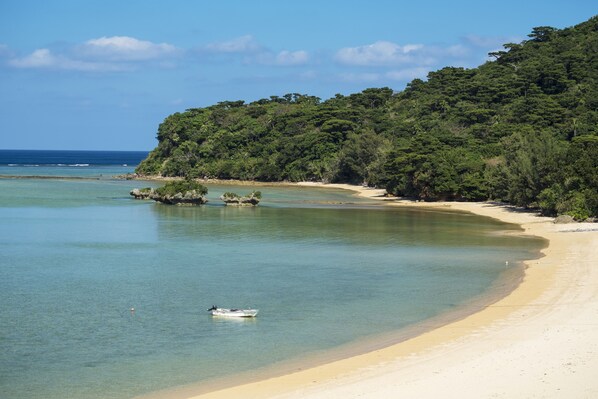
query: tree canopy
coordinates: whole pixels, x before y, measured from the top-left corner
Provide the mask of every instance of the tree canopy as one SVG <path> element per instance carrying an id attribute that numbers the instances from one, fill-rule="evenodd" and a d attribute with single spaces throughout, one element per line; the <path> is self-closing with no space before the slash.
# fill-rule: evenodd
<path id="1" fill-rule="evenodd" d="M 490 53 L 492 60 L 472 69 L 449 67 L 429 73 L 426 80 L 415 79 L 400 93 L 388 88 L 372 88 L 347 96 L 339 95 L 324 101 L 317 97 L 293 93 L 252 102 L 227 101 L 203 108 L 194 108 L 168 116 L 158 128 L 158 145 L 136 170 L 139 174 L 267 181 L 316 181 L 362 183 L 385 188 L 392 194 L 428 200 L 503 200 L 521 206 L 538 208 L 548 215 L 569 214 L 580 220 L 598 213 L 598 16 L 566 30 L 543 26 L 534 28 L 525 42 L 504 44 L 504 50 Z"/>

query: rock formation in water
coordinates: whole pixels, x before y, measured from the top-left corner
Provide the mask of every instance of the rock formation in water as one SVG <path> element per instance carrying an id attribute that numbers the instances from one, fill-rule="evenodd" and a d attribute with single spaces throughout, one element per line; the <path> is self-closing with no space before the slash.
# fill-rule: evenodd
<path id="1" fill-rule="evenodd" d="M 190 190 L 183 192 L 178 192 L 174 194 L 158 195 L 160 194 L 154 193 L 151 197 L 151 199 L 163 203 L 173 205 L 201 205 L 207 203 L 208 201 L 203 195 L 195 190 Z"/>
<path id="2" fill-rule="evenodd" d="M 200 184 L 191 180 L 173 181 L 169 182 L 164 186 L 156 189 L 150 188 L 136 189 L 130 190 L 130 195 L 137 199 L 151 199 L 158 202 L 173 205 L 201 205 L 209 202 L 205 196 L 207 193 L 207 188 Z"/>
<path id="3" fill-rule="evenodd" d="M 235 193 L 227 192 L 223 194 L 220 198 L 228 206 L 256 206 L 259 204 L 261 197 L 261 192 L 255 191 L 245 196 L 240 196 Z"/>
<path id="4" fill-rule="evenodd" d="M 151 197 L 154 193 L 154 189 L 147 187 L 149 188 L 144 188 L 140 189 L 136 188 L 130 191 L 130 195 L 134 197 L 136 199 L 141 199 L 143 200 L 148 199 L 152 199 Z"/>

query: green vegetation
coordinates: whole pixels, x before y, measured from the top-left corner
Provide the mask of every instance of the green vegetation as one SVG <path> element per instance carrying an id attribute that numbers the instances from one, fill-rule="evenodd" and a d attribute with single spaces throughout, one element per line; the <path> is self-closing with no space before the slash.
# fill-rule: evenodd
<path id="1" fill-rule="evenodd" d="M 234 199 L 241 198 L 243 197 L 233 192 L 225 192 L 221 197 L 221 198 L 228 199 Z M 259 191 L 254 191 L 249 194 L 248 194 L 244 197 L 251 197 L 259 199 L 261 199 L 261 192 Z"/>
<path id="2" fill-rule="evenodd" d="M 180 193 L 180 194 L 184 194 L 188 192 L 192 192 L 193 194 L 203 196 L 207 195 L 208 191 L 206 187 L 199 183 L 188 179 L 183 180 L 175 181 L 169 181 L 163 186 L 159 188 L 155 189 L 155 193 L 159 196 L 164 197 L 170 197 Z"/>
<path id="3" fill-rule="evenodd" d="M 261 191 L 254 191 L 244 196 L 239 196 L 238 194 L 231 192 L 226 192 L 219 198 L 222 200 L 228 205 L 245 206 L 256 206 L 259 204 L 261 197 Z"/>
<path id="4" fill-rule="evenodd" d="M 372 88 L 348 96 L 338 95 L 325 101 L 313 96 L 294 94 L 275 96 L 246 104 L 242 101 L 228 101 L 204 108 L 196 108 L 168 116 L 158 129 L 158 145 L 136 170 L 140 174 L 268 181 L 315 181 L 361 183 L 385 188 L 392 194 L 428 200 L 503 200 L 520 206 L 538 208 L 546 215 L 568 214 L 579 220 L 598 214 L 598 16 L 586 22 L 563 30 L 547 27 L 536 27 L 525 42 L 504 44 L 504 51 L 489 53 L 494 59 L 474 69 L 448 67 L 428 74 L 427 82 L 416 78 L 402 92 L 394 93 L 390 88 Z"/>

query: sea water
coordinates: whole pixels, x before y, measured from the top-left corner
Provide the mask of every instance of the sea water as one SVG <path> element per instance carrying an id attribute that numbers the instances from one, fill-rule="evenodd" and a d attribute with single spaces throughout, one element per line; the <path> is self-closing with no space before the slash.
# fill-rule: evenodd
<path id="1" fill-rule="evenodd" d="M 19 162 L 0 151 L 0 233 L 0 398 L 128 398 L 154 391 L 243 373 L 249 370 L 273 369 L 291 359 L 320 354 L 388 332 L 399 331 L 467 305 L 501 281 L 506 269 L 535 256 L 543 241 L 507 233 L 518 231 L 515 226 L 464 213 L 414 209 L 396 209 L 358 198 L 346 191 L 293 187 L 258 187 L 264 197 L 258 208 L 227 208 L 218 198 L 225 190 L 244 194 L 257 187 L 208 185 L 208 204 L 200 207 L 179 207 L 131 199 L 128 190 L 160 184 L 112 179 L 111 174 L 129 173 L 144 155 L 93 153 L 66 159 L 59 154 L 44 163 L 41 154 L 20 154 L 32 158 Z M 260 308 L 258 318 L 240 321 L 211 318 L 205 310 L 211 306 Z"/>

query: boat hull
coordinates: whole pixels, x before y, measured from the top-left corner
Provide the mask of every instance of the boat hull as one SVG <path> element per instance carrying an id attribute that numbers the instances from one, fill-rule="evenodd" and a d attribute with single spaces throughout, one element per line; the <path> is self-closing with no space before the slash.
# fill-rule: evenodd
<path id="1" fill-rule="evenodd" d="M 213 316 L 218 317 L 243 318 L 247 318 L 256 317 L 259 311 L 260 310 L 254 309 L 227 309 L 219 308 L 217 309 L 210 310 L 210 314 Z"/>

